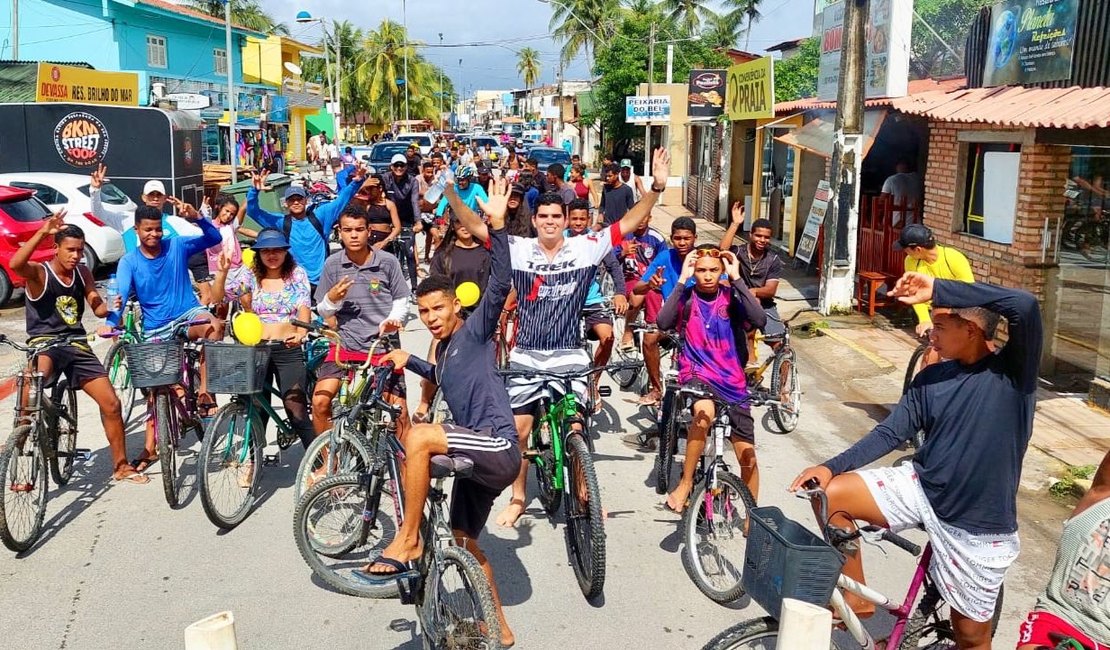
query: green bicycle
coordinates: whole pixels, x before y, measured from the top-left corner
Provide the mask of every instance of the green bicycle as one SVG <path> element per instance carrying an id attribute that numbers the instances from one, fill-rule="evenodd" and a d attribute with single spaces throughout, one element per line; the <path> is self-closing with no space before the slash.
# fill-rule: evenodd
<path id="1" fill-rule="evenodd" d="M 138 302 L 132 298 L 125 305 L 117 339 L 110 347 L 105 358 L 105 364 L 109 378 L 120 400 L 123 420 L 126 425 L 130 420 L 139 390 L 133 384 L 125 349 L 128 344 L 142 342 L 142 328 Z"/>

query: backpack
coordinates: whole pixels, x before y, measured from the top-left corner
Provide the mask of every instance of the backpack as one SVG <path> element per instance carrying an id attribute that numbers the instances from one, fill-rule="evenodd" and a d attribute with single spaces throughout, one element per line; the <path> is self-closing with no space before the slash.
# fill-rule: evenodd
<path id="1" fill-rule="evenodd" d="M 314 214 L 314 210 L 310 207 L 306 212 L 306 217 L 320 236 L 321 242 L 325 248 L 325 258 L 328 252 L 328 236 L 326 235 L 322 224 Z M 293 220 L 293 215 L 285 214 L 282 230 L 287 242 L 290 241 L 290 236 Z"/>

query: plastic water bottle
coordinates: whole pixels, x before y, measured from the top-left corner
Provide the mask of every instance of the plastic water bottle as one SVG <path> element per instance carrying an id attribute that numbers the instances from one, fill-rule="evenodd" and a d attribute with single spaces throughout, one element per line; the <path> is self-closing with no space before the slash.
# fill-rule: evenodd
<path id="1" fill-rule="evenodd" d="M 437 203 L 442 196 L 448 182 L 454 182 L 454 175 L 449 168 L 445 168 L 437 177 L 434 183 L 429 187 L 424 196 L 424 200 L 431 204 Z"/>
<path id="2" fill-rule="evenodd" d="M 106 286 L 106 294 L 105 298 L 109 311 L 113 312 L 117 311 L 116 302 L 120 297 L 117 277 L 115 274 L 111 274 Z"/>

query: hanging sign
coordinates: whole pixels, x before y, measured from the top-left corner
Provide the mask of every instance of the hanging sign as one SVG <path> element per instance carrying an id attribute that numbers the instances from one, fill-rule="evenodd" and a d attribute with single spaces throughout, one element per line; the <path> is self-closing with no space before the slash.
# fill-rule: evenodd
<path id="1" fill-rule="evenodd" d="M 991 29 L 983 80 L 983 86 L 1031 84 L 1069 79 L 1071 77 L 1078 8 L 1076 0 L 1010 0 L 993 6 Z"/>
<path id="2" fill-rule="evenodd" d="M 732 66 L 728 69 L 726 98 L 727 114 L 731 121 L 774 117 L 774 66 L 772 57 L 762 57 L 749 62 Z"/>

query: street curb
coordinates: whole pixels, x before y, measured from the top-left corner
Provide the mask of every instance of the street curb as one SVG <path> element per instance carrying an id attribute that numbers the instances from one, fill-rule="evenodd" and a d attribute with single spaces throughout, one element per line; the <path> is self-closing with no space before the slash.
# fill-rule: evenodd
<path id="1" fill-rule="evenodd" d="M 826 328 L 820 328 L 819 333 L 827 336 L 848 347 L 866 358 L 882 370 L 890 370 L 895 368 L 895 365 L 890 362 L 844 336 L 837 334 L 834 329 Z"/>

